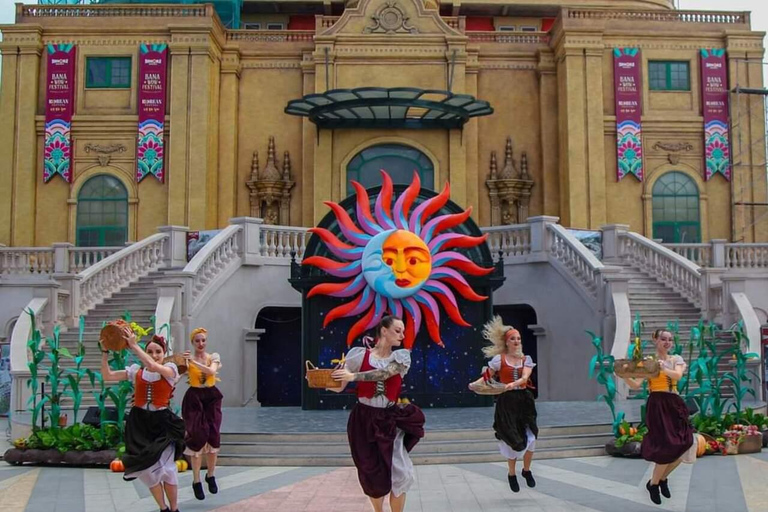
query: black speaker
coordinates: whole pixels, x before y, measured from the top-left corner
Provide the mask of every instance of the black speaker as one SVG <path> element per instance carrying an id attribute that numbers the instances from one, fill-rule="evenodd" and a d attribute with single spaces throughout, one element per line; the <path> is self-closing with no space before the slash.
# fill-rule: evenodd
<path id="1" fill-rule="evenodd" d="M 101 422 L 100 413 L 99 407 L 92 406 L 88 408 L 84 418 L 83 417 L 82 423 L 90 425 L 95 427 L 99 427 Z M 114 407 L 106 407 L 106 420 L 111 421 L 116 423 L 118 419 L 117 409 Z"/>

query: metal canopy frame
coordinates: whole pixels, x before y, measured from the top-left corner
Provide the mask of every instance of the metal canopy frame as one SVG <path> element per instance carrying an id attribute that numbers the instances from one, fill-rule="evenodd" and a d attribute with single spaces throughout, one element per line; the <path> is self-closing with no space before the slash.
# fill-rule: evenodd
<path id="1" fill-rule="evenodd" d="M 335 129 L 340 128 L 398 128 L 421 129 L 437 128 L 448 129 L 462 128 L 464 124 L 472 118 L 493 114 L 493 109 L 487 101 L 479 100 L 470 95 L 452 93 L 448 91 L 401 87 L 396 88 L 365 87 L 352 89 L 335 89 L 320 93 L 306 95 L 302 98 L 290 101 L 284 110 L 287 114 L 307 117 L 319 128 Z"/>

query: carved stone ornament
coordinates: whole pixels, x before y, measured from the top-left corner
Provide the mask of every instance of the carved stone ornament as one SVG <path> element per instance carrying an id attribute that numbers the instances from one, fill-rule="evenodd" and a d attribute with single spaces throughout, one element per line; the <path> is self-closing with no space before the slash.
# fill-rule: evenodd
<path id="1" fill-rule="evenodd" d="M 661 151 L 676 152 L 688 151 L 692 151 L 694 148 L 692 144 L 685 142 L 677 142 L 675 143 L 658 141 L 654 144 L 653 149 Z"/>
<path id="2" fill-rule="evenodd" d="M 274 137 L 270 135 L 268 145 L 267 163 L 263 170 L 260 171 L 258 151 L 254 151 L 251 176 L 246 184 L 250 191 L 250 216 L 262 218 L 265 224 L 276 225 L 290 225 L 290 210 L 291 190 L 295 184 L 291 179 L 291 166 L 289 152 L 284 151 L 283 167 L 282 172 L 278 167 Z"/>
<path id="3" fill-rule="evenodd" d="M 401 7 L 394 1 L 387 1 L 371 17 L 374 25 L 364 28 L 363 32 L 367 34 L 374 33 L 383 33 L 390 34 L 403 33 L 418 34 L 418 29 L 408 24 L 409 18 Z"/>
<path id="4" fill-rule="evenodd" d="M 499 173 L 496 152 L 491 152 L 489 179 L 485 181 L 489 191 L 489 196 L 491 204 L 491 224 L 495 226 L 522 223 L 528 218 L 531 192 L 533 181 L 528 169 L 527 155 L 524 151 L 521 155 L 519 170 L 513 156 L 512 137 L 508 137 L 506 142 L 504 167 Z"/>
<path id="5" fill-rule="evenodd" d="M 111 154 L 116 153 L 122 153 L 128 150 L 124 144 L 116 143 L 105 145 L 87 143 L 84 148 L 85 152 L 88 153 L 92 152 L 96 153 L 100 165 L 103 167 L 108 165 L 111 158 Z"/>

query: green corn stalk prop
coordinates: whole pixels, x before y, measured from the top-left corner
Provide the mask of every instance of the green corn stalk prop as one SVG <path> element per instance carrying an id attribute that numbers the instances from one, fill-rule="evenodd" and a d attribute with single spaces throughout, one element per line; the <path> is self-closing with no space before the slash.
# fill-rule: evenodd
<path id="1" fill-rule="evenodd" d="M 32 336 L 27 343 L 27 348 L 31 355 L 30 360 L 27 365 L 30 372 L 30 377 L 27 381 L 27 386 L 31 391 L 31 396 L 26 404 L 30 408 L 32 415 L 32 424 L 33 428 L 37 428 L 37 421 L 42 408 L 47 401 L 43 396 L 39 403 L 37 397 L 40 386 L 40 377 L 38 369 L 45 357 L 45 353 L 40 346 L 42 337 L 40 332 L 36 326 L 36 320 L 34 312 L 30 309 L 24 311 L 31 317 Z"/>
<path id="2" fill-rule="evenodd" d="M 69 390 L 64 393 L 71 398 L 73 402 L 73 423 L 77 425 L 79 411 L 83 396 L 80 386 L 80 382 L 85 375 L 85 370 L 81 368 L 85 355 L 85 347 L 83 339 L 85 324 L 85 320 L 84 316 L 80 316 L 79 321 L 78 344 L 78 349 L 77 354 L 74 358 L 75 368 L 67 370 L 67 379 L 69 386 Z"/>
<path id="3" fill-rule="evenodd" d="M 755 382 L 759 382 L 759 378 L 755 372 L 747 369 L 747 361 L 750 359 L 759 359 L 759 354 L 755 353 L 744 353 L 743 346 L 748 346 L 748 339 L 744 331 L 742 322 L 740 322 L 733 331 L 734 341 L 734 350 L 733 355 L 735 362 L 733 371 L 724 373 L 724 377 L 730 386 L 734 396 L 734 402 L 729 407 L 734 409 L 736 422 L 741 423 L 743 401 L 746 395 L 749 394 L 756 399 L 756 394 L 754 389 L 750 385 L 750 374 L 755 377 Z M 742 385 L 742 383 L 747 383 L 747 385 Z"/>
<path id="4" fill-rule="evenodd" d="M 589 379 L 596 378 L 597 382 L 605 387 L 605 392 L 597 397 L 598 401 L 605 401 L 611 411 L 613 422 L 613 430 L 615 437 L 619 437 L 619 428 L 624 420 L 624 412 L 616 413 L 615 404 L 616 388 L 613 376 L 615 359 L 612 355 L 607 355 L 603 352 L 602 343 L 602 339 L 590 331 L 586 331 L 591 337 L 596 353 L 590 361 L 589 374 Z"/>

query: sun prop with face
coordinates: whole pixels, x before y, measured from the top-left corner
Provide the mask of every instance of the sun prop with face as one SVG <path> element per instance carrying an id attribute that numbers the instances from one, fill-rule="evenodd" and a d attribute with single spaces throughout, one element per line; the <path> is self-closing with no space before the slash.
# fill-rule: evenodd
<path id="1" fill-rule="evenodd" d="M 473 237 L 449 231 L 467 220 L 472 212 L 470 207 L 462 213 L 433 216 L 448 203 L 450 192 L 448 183 L 440 194 L 423 202 L 409 212 L 420 192 L 420 180 L 417 172 L 408 188 L 397 199 L 392 210 L 393 186 L 390 176 L 382 170 L 382 186 L 372 213 L 367 190 L 357 182 L 352 182 L 356 192 L 356 225 L 343 207 L 333 202 L 326 202 L 335 215 L 339 228 L 347 243 L 325 228 L 310 228 L 340 261 L 320 256 L 304 258 L 303 264 L 315 266 L 345 281 L 319 284 L 311 289 L 308 296 L 325 295 L 351 300 L 329 311 L 324 320 L 323 328 L 338 318 L 363 315 L 352 327 L 347 336 L 348 346 L 366 330 L 373 328 L 386 312 L 405 319 L 406 329 L 404 347 L 411 348 L 424 319 L 431 339 L 441 347 L 439 302 L 451 320 L 460 326 L 471 326 L 461 316 L 454 290 L 468 301 L 484 301 L 487 297 L 476 294 L 459 271 L 476 276 L 486 275 L 494 269 L 478 266 L 462 254 L 448 249 L 473 247 L 483 243 L 488 235 Z"/>

